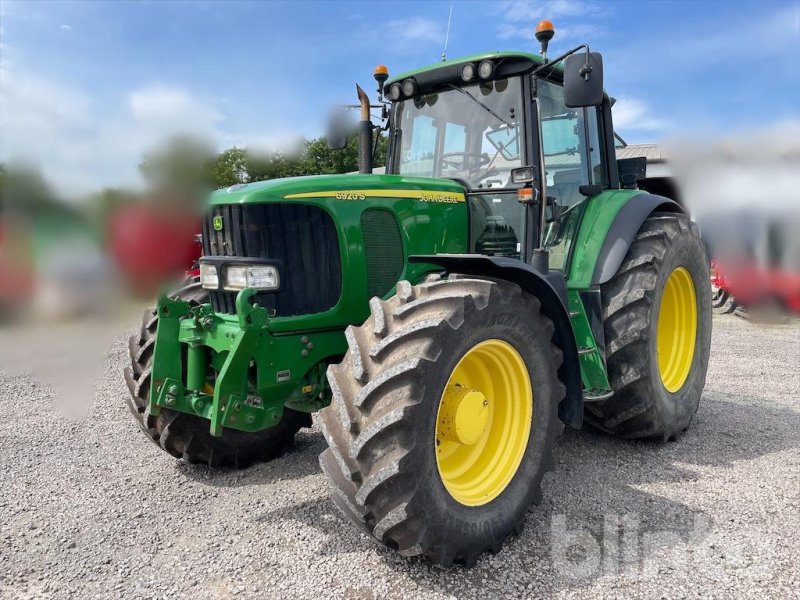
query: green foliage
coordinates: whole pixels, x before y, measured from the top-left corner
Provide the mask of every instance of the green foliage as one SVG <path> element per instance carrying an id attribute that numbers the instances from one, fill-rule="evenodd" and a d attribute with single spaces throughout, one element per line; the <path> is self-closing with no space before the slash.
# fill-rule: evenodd
<path id="1" fill-rule="evenodd" d="M 348 173 L 358 171 L 358 136 L 352 136 L 343 150 L 330 150 L 324 137 L 308 140 L 303 140 L 297 152 L 274 151 L 260 154 L 249 152 L 243 148 L 233 147 L 215 155 L 207 146 L 188 138 L 175 138 L 158 150 L 146 154 L 139 168 L 148 183 L 155 188 L 168 188 L 191 192 L 206 188 L 218 189 L 241 183 L 307 175 Z M 385 134 L 378 138 L 375 161 L 375 167 L 385 166 L 387 142 Z"/>
<path id="2" fill-rule="evenodd" d="M 291 177 L 305 174 L 302 163 L 302 155 L 296 155 L 279 151 L 268 153 L 248 153 L 247 162 L 247 181 L 261 181 L 285 177 Z"/>
<path id="3" fill-rule="evenodd" d="M 184 136 L 178 136 L 170 140 L 163 146 L 146 154 L 143 161 L 139 166 L 140 171 L 151 188 L 175 190 L 183 193 L 194 194 L 215 185 L 215 167 L 219 164 L 221 155 L 216 156 L 212 148 L 199 140 Z"/>
<path id="4" fill-rule="evenodd" d="M 38 170 L 28 167 L 10 167 L 0 164 L 0 212 L 7 210 L 36 217 L 50 216 L 82 219 L 80 208 L 66 202 L 54 192 Z"/>
<path id="5" fill-rule="evenodd" d="M 247 154 L 245 150 L 241 148 L 234 147 L 226 150 L 218 155 L 211 168 L 211 177 L 215 186 L 219 188 L 246 182 L 248 177 L 247 158 Z"/>

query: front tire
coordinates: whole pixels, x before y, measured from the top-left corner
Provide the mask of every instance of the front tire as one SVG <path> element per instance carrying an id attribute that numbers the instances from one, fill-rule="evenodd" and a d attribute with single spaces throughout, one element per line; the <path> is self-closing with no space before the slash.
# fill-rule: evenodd
<path id="1" fill-rule="evenodd" d="M 333 487 L 333 500 L 346 516 L 374 538 L 405 555 L 424 555 L 437 565 L 448 566 L 456 561 L 470 567 L 485 550 L 497 552 L 509 533 L 521 531 L 528 506 L 540 502 L 543 473 L 553 468 L 552 444 L 561 427 L 556 410 L 566 391 L 557 375 L 562 353 L 552 344 L 553 324 L 541 314 L 539 301 L 508 282 L 452 276 L 446 281 L 434 276 L 418 287 L 400 281 L 396 296 L 385 302 L 372 298 L 370 318 L 360 327 L 347 328 L 349 350 L 341 364 L 328 368 L 328 379 L 333 392 L 332 404 L 321 412 L 321 425 L 329 446 L 319 460 Z"/>
<path id="2" fill-rule="evenodd" d="M 211 436 L 209 429 L 209 421 L 193 415 L 162 408 L 158 416 L 147 415 L 151 382 L 151 370 L 158 317 L 155 309 L 148 309 L 144 314 L 140 331 L 129 339 L 129 353 L 131 365 L 124 369 L 124 377 L 130 392 L 128 406 L 141 430 L 157 445 L 172 456 L 183 459 L 190 463 L 199 463 L 214 467 L 227 467 L 244 468 L 255 462 L 268 461 L 280 455 L 293 444 L 295 434 L 300 428 L 311 426 L 310 415 L 284 407 L 283 418 L 275 426 L 262 431 L 251 433 L 225 428 L 221 437 Z M 208 293 L 195 281 L 181 288 L 176 296 L 195 305 L 208 302 Z"/>
<path id="3" fill-rule="evenodd" d="M 585 404 L 585 421 L 596 429 L 626 438 L 674 439 L 687 428 L 697 409 L 705 383 L 710 351 L 712 318 L 709 263 L 696 225 L 684 214 L 655 214 L 648 218 L 641 227 L 616 275 L 601 287 L 608 373 L 614 395 L 608 400 Z"/>

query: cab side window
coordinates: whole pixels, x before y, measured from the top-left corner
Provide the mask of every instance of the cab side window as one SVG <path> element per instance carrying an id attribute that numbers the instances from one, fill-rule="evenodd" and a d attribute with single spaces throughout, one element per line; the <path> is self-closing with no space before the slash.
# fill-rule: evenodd
<path id="1" fill-rule="evenodd" d="M 555 200 L 563 211 L 571 207 L 585 198 L 579 193 L 579 186 L 587 184 L 607 184 L 607 179 L 598 121 L 597 109 L 567 108 L 564 102 L 563 87 L 543 80 L 537 80 L 537 94 L 540 116 L 547 191 L 547 195 Z"/>

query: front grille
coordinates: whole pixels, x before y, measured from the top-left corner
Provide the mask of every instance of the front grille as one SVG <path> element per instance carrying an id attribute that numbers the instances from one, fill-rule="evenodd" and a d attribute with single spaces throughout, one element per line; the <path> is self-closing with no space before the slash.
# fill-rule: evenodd
<path id="1" fill-rule="evenodd" d="M 256 301 L 274 316 L 288 316 L 318 313 L 331 308 L 337 303 L 341 294 L 341 262 L 337 234 L 333 221 L 323 209 L 312 205 L 286 204 L 232 205 L 214 206 L 204 221 L 203 230 L 203 250 L 207 256 L 235 256 L 273 259 L 281 262 L 280 272 L 284 288 L 279 292 L 262 292 L 257 294 Z M 234 314 L 236 292 L 215 291 L 210 294 L 215 311 Z M 222 218 L 222 227 L 219 231 L 213 226 L 215 218 Z"/>
<path id="2" fill-rule="evenodd" d="M 361 225 L 366 262 L 367 288 L 369 297 L 377 296 L 381 298 L 393 288 L 399 279 L 405 265 L 401 235 L 397 222 L 393 214 L 385 210 L 369 208 L 363 212 L 361 218 Z"/>

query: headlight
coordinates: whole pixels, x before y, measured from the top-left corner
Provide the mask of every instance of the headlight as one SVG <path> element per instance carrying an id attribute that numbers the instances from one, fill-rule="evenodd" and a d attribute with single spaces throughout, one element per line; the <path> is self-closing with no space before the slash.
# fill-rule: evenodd
<path id="1" fill-rule="evenodd" d="M 413 78 L 409 78 L 404 80 L 402 84 L 402 90 L 404 94 L 408 97 L 413 96 L 416 90 L 416 83 Z"/>
<path id="2" fill-rule="evenodd" d="M 484 60 L 479 63 L 478 70 L 479 76 L 483 79 L 487 79 L 491 77 L 494 71 L 494 63 L 490 60 Z"/>
<path id="3" fill-rule="evenodd" d="M 402 86 L 399 82 L 395 82 L 390 86 L 389 91 L 389 96 L 392 100 L 396 101 L 400 99 L 402 95 Z"/>
<path id="4" fill-rule="evenodd" d="M 461 72 L 461 77 L 463 81 L 467 82 L 472 81 L 475 77 L 475 65 L 471 63 L 467 63 L 469 64 L 464 65 Z"/>
<path id="5" fill-rule="evenodd" d="M 260 290 L 274 290 L 280 288 L 280 280 L 278 271 L 275 266 L 267 265 L 231 265 L 224 268 L 223 275 L 223 287 L 227 290 L 240 290 L 246 288 L 250 288 Z"/>
<path id="6" fill-rule="evenodd" d="M 207 263 L 200 263 L 200 276 L 201 286 L 206 289 L 217 290 L 219 286 L 219 279 L 215 265 Z"/>

